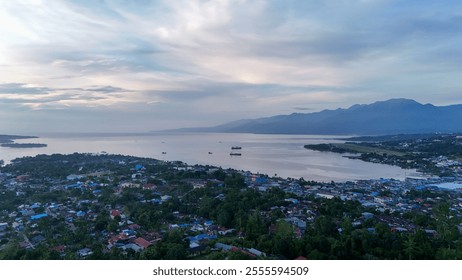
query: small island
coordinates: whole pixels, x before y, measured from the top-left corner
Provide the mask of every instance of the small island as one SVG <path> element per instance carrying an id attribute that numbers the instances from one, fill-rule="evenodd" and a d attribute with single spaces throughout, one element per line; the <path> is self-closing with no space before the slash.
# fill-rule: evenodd
<path id="1" fill-rule="evenodd" d="M 40 138 L 36 136 L 29 136 L 9 135 L 0 135 L 0 146 L 2 147 L 17 148 L 38 148 L 47 147 L 47 144 L 37 143 L 15 143 L 14 140 L 23 139 L 31 139 Z"/>
<path id="2" fill-rule="evenodd" d="M 18 148 L 38 148 L 47 147 L 47 144 L 37 143 L 4 143 L 0 145 L 1 147 Z"/>

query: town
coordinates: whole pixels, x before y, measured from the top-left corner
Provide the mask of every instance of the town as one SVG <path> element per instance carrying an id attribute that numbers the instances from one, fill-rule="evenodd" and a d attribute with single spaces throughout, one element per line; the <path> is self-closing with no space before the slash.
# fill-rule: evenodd
<path id="1" fill-rule="evenodd" d="M 435 158 L 434 165 L 452 169 L 451 176 L 409 177 L 402 181 L 387 178 L 342 182 L 316 182 L 303 179 L 274 177 L 236 170 L 120 155 L 75 153 L 68 155 L 41 155 L 16 159 L 0 169 L 0 259 L 423 259 L 462 259 L 462 208 L 460 164 L 442 164 L 450 159 L 443 157 Z"/>
<path id="2" fill-rule="evenodd" d="M 462 176 L 461 162 L 462 156 L 462 134 L 409 134 L 378 136 L 369 136 L 346 138 L 347 142 L 339 144 L 323 144 L 305 145 L 304 148 L 320 151 L 326 151 L 344 154 L 349 152 L 348 158 L 363 160 L 367 162 L 378 163 L 393 165 L 408 169 L 412 168 L 424 173 L 434 175 L 441 177 L 458 177 Z"/>

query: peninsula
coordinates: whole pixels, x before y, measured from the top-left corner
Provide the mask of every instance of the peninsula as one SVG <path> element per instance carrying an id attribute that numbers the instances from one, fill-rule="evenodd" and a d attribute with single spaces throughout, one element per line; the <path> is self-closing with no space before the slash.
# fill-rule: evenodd
<path id="1" fill-rule="evenodd" d="M 424 173 L 446 177 L 454 176 L 460 169 L 462 154 L 460 147 L 462 144 L 462 136 L 459 132 L 454 134 L 418 134 L 379 136 L 374 136 L 354 137 L 347 139 L 345 143 L 330 143 L 305 145 L 304 148 L 324 152 L 331 152 L 345 154 L 346 158 L 359 159 L 368 162 L 396 165 L 402 168 L 413 168 Z"/>
<path id="2" fill-rule="evenodd" d="M 29 136 L 9 135 L 0 135 L 0 146 L 2 147 L 17 148 L 37 148 L 46 147 L 47 145 L 48 144 L 36 143 L 15 143 L 14 140 L 29 139 L 31 139 L 40 138 L 36 136 Z"/>

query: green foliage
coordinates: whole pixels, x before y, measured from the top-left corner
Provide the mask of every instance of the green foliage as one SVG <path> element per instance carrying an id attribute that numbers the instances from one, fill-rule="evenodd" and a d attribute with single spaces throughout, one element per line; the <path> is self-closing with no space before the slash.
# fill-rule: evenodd
<path id="1" fill-rule="evenodd" d="M 17 206 L 25 202 L 25 198 L 18 197 L 14 191 L 1 190 L 0 195 L 0 209 L 3 210 L 11 211 L 16 210 Z"/>
<path id="2" fill-rule="evenodd" d="M 152 246 L 151 246 L 141 253 L 140 259 L 153 260 L 177 260 L 186 259 L 187 255 L 186 253 L 186 249 L 183 244 L 163 242 L 160 242 Z"/>

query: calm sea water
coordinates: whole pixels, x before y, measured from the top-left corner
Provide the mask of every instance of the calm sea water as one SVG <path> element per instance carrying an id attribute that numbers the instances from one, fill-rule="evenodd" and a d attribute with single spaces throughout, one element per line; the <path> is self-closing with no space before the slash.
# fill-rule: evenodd
<path id="1" fill-rule="evenodd" d="M 348 180 L 386 178 L 404 179 L 406 175 L 415 174 L 415 170 L 405 170 L 398 167 L 371 163 L 346 158 L 339 154 L 306 150 L 303 145 L 307 144 L 344 142 L 331 136 L 307 135 L 270 135 L 248 134 L 206 133 L 173 133 L 171 134 L 107 135 L 87 134 L 49 135 L 43 136 L 39 139 L 25 140 L 21 142 L 35 142 L 46 143 L 49 147 L 41 148 L 17 149 L 0 147 L 0 158 L 7 162 L 15 158 L 43 154 L 84 152 L 93 153 L 103 152 L 154 158 L 169 161 L 177 160 L 192 164 L 212 165 L 267 174 L 271 176 L 276 175 L 284 178 L 288 177 L 297 178 L 303 177 L 307 180 L 326 181 L 344 181 Z M 239 146 L 243 148 L 234 152 L 240 152 L 242 156 L 230 156 L 231 146 Z"/>

